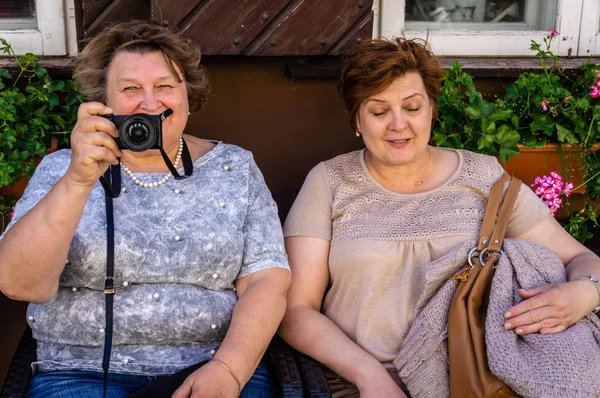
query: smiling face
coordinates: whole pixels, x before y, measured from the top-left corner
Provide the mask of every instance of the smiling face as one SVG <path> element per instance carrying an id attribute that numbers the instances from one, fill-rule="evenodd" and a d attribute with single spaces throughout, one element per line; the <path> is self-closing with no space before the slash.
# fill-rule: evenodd
<path id="1" fill-rule="evenodd" d="M 398 78 L 384 90 L 370 96 L 360 105 L 356 121 L 357 129 L 361 132 L 365 144 L 371 156 L 371 160 L 376 166 L 391 167 L 413 165 L 427 159 L 427 147 L 430 136 L 432 121 L 432 107 L 421 77 L 417 72 L 408 72 L 403 76 Z"/>
<path id="2" fill-rule="evenodd" d="M 109 66 L 107 74 L 107 88 L 106 105 L 114 110 L 114 114 L 123 115 L 142 113 L 157 115 L 171 107 L 174 113 L 163 121 L 163 146 L 167 151 L 179 145 L 179 138 L 182 134 L 187 122 L 189 107 L 186 85 L 179 69 L 175 67 L 179 76 L 174 75 L 162 53 L 158 51 L 142 54 L 122 51 L 116 54 Z"/>

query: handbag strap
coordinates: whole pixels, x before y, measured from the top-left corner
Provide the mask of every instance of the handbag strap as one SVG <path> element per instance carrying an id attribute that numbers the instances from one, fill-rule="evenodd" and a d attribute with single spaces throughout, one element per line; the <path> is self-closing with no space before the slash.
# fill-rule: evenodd
<path id="1" fill-rule="evenodd" d="M 520 187 L 521 182 L 518 178 L 512 177 L 507 191 L 503 201 L 502 201 L 500 213 L 497 219 L 493 233 L 488 246 L 488 252 L 500 252 L 505 238 L 508 225 Z"/>
<path id="2" fill-rule="evenodd" d="M 512 212 L 521 184 L 520 180 L 505 173 L 493 186 L 488 203 L 477 246 L 469 254 L 469 264 L 473 267 L 471 256 L 476 248 L 478 252 L 479 261 L 481 265 L 488 264 L 492 265 L 497 263 L 499 259 L 498 253 L 502 253 L 502 247 Z M 511 181 L 504 197 L 501 196 L 507 179 Z"/>
<path id="3" fill-rule="evenodd" d="M 481 265 L 486 264 L 488 260 L 484 260 L 484 254 L 487 254 L 491 264 L 497 263 L 499 257 L 497 255 L 489 256 L 490 253 L 501 253 L 503 243 L 510 218 L 522 180 L 504 173 L 492 187 L 488 201 L 477 244 L 469 252 L 467 257 L 468 263 L 465 267 L 453 275 L 451 279 L 456 280 L 465 281 L 469 278 L 470 272 L 475 266 L 472 260 L 478 257 Z M 509 180 L 511 181 L 504 197 L 502 196 L 505 184 Z"/>
<path id="4" fill-rule="evenodd" d="M 502 177 L 492 186 L 480 232 L 477 244 L 477 251 L 480 252 L 487 247 L 493 233 L 497 215 L 501 204 L 503 190 L 505 183 L 510 177 L 507 173 L 504 173 Z"/>

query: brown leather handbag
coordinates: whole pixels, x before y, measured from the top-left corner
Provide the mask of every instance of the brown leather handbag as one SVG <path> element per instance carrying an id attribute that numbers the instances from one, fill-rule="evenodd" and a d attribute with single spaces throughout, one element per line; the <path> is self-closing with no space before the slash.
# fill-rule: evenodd
<path id="1" fill-rule="evenodd" d="M 491 373 L 487 360 L 485 337 L 485 324 L 490 290 L 495 267 L 500 253 L 513 206 L 521 184 L 520 180 L 506 174 L 494 184 L 491 191 L 477 245 L 469 252 L 469 265 L 452 277 L 460 281 L 452 301 L 448 316 L 448 346 L 450 381 L 450 397 L 457 398 L 519 397 L 505 383 Z M 510 185 L 502 200 L 502 196 L 505 184 L 510 179 Z"/>

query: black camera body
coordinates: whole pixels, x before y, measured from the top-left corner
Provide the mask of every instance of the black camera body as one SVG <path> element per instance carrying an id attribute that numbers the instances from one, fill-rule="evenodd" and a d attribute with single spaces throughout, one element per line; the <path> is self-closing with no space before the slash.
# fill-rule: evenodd
<path id="1" fill-rule="evenodd" d="M 111 114 L 102 116 L 114 123 L 119 131 L 119 136 L 115 139 L 120 149 L 131 150 L 131 151 L 140 152 L 150 149 L 162 149 L 162 121 L 164 118 L 164 114 L 158 115 L 153 115 L 138 113 L 130 115 L 115 115 Z"/>

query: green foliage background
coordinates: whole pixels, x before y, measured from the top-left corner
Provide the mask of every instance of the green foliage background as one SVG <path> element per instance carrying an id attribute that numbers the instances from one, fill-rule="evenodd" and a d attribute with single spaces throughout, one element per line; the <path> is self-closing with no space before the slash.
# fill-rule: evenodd
<path id="1" fill-rule="evenodd" d="M 16 72 L 12 73 L 5 69 L 0 70 L 0 187 L 13 185 L 22 175 L 32 176 L 35 158 L 44 156 L 52 136 L 59 136 L 62 144 L 68 143 L 68 136 L 77 119 L 77 109 L 82 99 L 73 80 L 53 80 L 46 69 L 41 67 L 36 56 L 30 53 L 17 57 L 9 43 L 0 38 L 0 51 L 5 54 L 14 58 L 17 64 Z"/>

